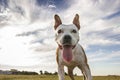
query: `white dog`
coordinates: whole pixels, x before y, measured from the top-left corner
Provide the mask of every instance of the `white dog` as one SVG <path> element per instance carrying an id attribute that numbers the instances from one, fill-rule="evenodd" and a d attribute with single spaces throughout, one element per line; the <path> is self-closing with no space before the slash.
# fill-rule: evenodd
<path id="1" fill-rule="evenodd" d="M 92 78 L 89 66 L 87 62 L 87 59 L 84 51 L 82 47 L 80 47 L 82 46 L 78 44 L 79 38 L 79 31 L 80 27 L 79 20 L 79 16 L 77 13 L 73 21 L 73 24 L 67 25 L 62 24 L 60 17 L 57 15 L 54 16 L 55 20 L 55 26 L 54 24 L 55 34 L 55 39 L 59 47 L 57 49 L 56 54 L 56 58 L 58 65 L 58 70 L 59 80 L 64 80 L 64 66 L 67 66 L 68 68 L 68 73 L 71 79 L 72 80 L 74 80 L 73 74 L 73 70 L 75 67 L 79 67 L 77 68 L 81 69 L 82 72 L 84 77 L 84 80 L 92 80 Z"/>

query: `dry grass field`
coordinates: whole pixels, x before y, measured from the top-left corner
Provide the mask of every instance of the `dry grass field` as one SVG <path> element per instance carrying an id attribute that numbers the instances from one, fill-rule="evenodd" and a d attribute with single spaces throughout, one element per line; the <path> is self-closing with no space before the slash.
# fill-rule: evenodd
<path id="1" fill-rule="evenodd" d="M 56 75 L 0 75 L 0 80 L 58 80 L 58 76 Z M 95 76 L 94 75 L 93 80 L 120 80 L 120 76 Z M 75 76 L 75 80 L 83 80 L 81 76 Z M 67 76 L 65 76 L 65 80 L 69 80 L 71 79 Z"/>

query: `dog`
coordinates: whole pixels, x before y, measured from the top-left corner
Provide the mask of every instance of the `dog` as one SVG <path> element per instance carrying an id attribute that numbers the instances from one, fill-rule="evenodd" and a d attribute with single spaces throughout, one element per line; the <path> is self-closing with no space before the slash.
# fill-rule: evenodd
<path id="1" fill-rule="evenodd" d="M 89 66 L 87 62 L 87 58 L 85 54 L 85 52 L 81 45 L 79 43 L 78 45 L 79 37 L 80 24 L 79 21 L 79 16 L 80 15 L 76 14 L 73 20 L 73 24 L 68 25 L 62 24 L 62 22 L 60 18 L 56 13 L 54 16 L 55 22 L 54 26 L 55 32 L 55 41 L 57 42 L 58 46 L 58 47 L 56 51 L 56 58 L 58 66 L 58 72 L 59 80 L 64 80 L 64 66 L 67 66 L 68 70 L 68 75 L 70 76 L 71 80 L 75 80 L 73 76 L 73 69 L 76 67 L 78 67 L 81 71 L 83 75 L 84 80 L 92 80 L 91 72 Z"/>

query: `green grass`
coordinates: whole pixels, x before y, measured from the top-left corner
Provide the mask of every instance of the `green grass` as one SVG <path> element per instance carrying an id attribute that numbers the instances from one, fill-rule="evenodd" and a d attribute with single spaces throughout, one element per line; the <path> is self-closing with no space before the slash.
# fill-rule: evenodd
<path id="1" fill-rule="evenodd" d="M 56 75 L 0 75 L 0 80 L 58 80 L 58 76 Z M 93 80 L 120 80 L 120 76 L 95 76 L 94 75 Z M 75 80 L 84 80 L 82 78 L 84 77 L 79 76 L 75 76 Z M 71 79 L 67 76 L 65 76 L 65 80 L 69 80 Z"/>

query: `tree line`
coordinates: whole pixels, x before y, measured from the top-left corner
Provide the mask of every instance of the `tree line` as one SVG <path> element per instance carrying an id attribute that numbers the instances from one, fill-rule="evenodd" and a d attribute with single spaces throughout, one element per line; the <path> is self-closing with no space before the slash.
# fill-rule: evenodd
<path id="1" fill-rule="evenodd" d="M 21 75 L 57 75 L 59 73 L 57 72 L 56 71 L 52 73 L 47 71 L 44 71 L 40 70 L 39 73 L 30 71 L 20 71 L 16 69 L 12 69 L 10 70 L 5 71 L 1 70 L 0 69 L 0 74 L 8 74 Z M 65 71 L 65 75 L 69 75 L 66 73 Z M 77 75 L 76 73 L 75 75 Z"/>
<path id="2" fill-rule="evenodd" d="M 40 70 L 40 74 L 43 75 L 57 75 L 59 73 L 55 71 L 56 72 L 52 73 L 47 71 L 42 72 L 44 71 Z M 67 75 L 69 74 L 65 72 L 65 75 Z M 77 74 L 74 74 L 74 76 L 77 76 Z"/>
<path id="3" fill-rule="evenodd" d="M 55 72 L 53 73 L 46 71 L 42 72 L 44 71 L 40 70 L 40 75 L 57 75 L 59 73 Z"/>
<path id="4" fill-rule="evenodd" d="M 38 74 L 43 75 L 57 75 L 59 73 L 55 72 L 53 73 L 46 71 L 42 71 L 41 69 L 39 73 L 30 71 L 20 71 L 16 69 L 11 69 L 9 70 L 5 70 L 7 71 L 1 70 L 0 69 L 0 74 L 7 74 L 11 75 L 9 74 L 20 75 L 40 75 Z"/>
<path id="5" fill-rule="evenodd" d="M 12 69 L 10 70 L 11 74 L 20 75 L 38 75 L 38 73 L 37 72 L 27 71 L 19 71 L 15 69 Z"/>

